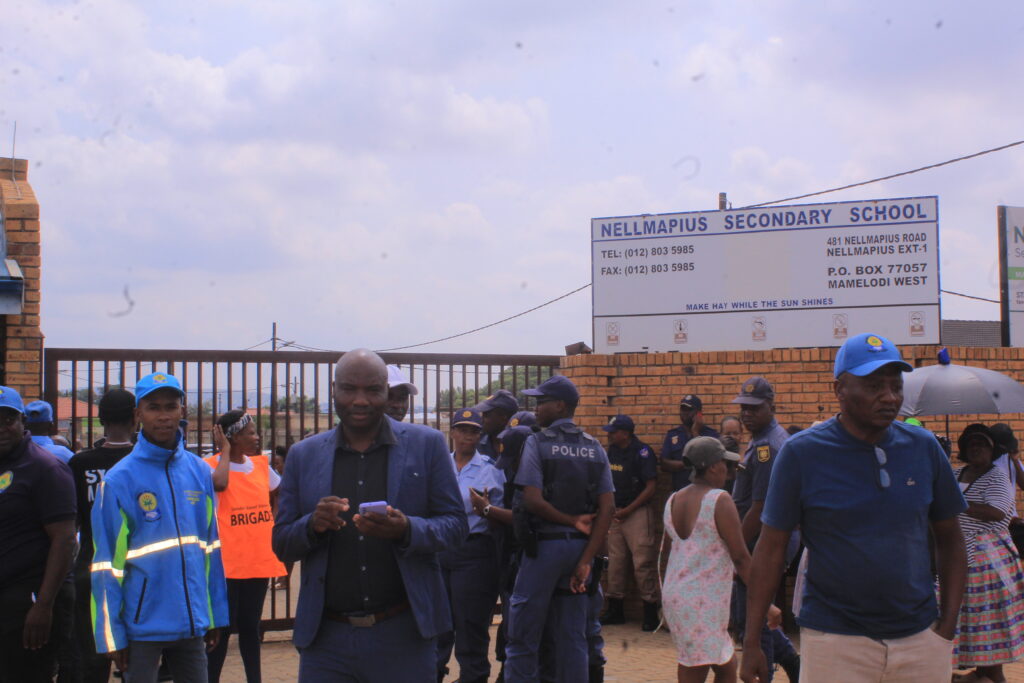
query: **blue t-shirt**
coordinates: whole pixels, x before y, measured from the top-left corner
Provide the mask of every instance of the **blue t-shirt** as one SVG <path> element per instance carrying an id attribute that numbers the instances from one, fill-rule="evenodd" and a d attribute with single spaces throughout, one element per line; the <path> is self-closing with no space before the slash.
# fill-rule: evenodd
<path id="1" fill-rule="evenodd" d="M 544 480 L 542 459 L 538 450 L 537 435 L 533 434 L 526 439 L 516 477 L 515 484 L 521 487 L 529 486 L 544 489 Z M 614 492 L 614 488 L 607 456 L 602 446 L 596 440 L 591 444 L 586 444 L 586 451 L 593 451 L 586 459 L 604 463 L 595 492 L 597 495 Z M 567 527 L 542 520 L 541 530 L 554 532 L 575 531 L 574 527 Z M 571 420 L 567 418 L 556 420 L 549 426 L 554 427 L 564 423 L 572 424 Z M 580 460 L 583 456 L 577 455 L 560 455 L 559 457 Z"/>
<path id="2" fill-rule="evenodd" d="M 894 421 L 878 446 L 885 452 L 891 485 L 883 489 L 874 446 L 850 435 L 836 417 L 789 438 L 775 461 L 761 522 L 787 532 L 799 525 L 809 555 L 803 603 L 797 621 L 800 626 L 831 633 L 865 636 L 876 639 L 905 637 L 922 631 L 939 617 L 930 563 L 929 522 L 951 519 L 967 508 L 947 458 L 935 438 L 924 429 Z"/>
<path id="3" fill-rule="evenodd" d="M 40 436 L 32 435 L 31 440 L 49 452 L 61 459 L 61 461 L 67 463 L 74 455 L 73 451 L 59 444 L 55 443 L 51 437 L 47 436 Z"/>

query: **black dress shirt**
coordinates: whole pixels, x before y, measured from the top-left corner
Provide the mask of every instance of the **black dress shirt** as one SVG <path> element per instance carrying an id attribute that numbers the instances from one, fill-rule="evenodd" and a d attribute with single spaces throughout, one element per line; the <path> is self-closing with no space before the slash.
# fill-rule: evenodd
<path id="1" fill-rule="evenodd" d="M 337 531 L 329 533 L 328 563 L 325 607 L 337 613 L 375 613 L 404 602 L 408 598 L 395 554 L 397 541 L 361 535 L 351 520 L 361 504 L 387 500 L 388 451 L 397 441 L 385 416 L 374 441 L 365 452 L 356 451 L 346 444 L 341 424 L 337 428 L 337 444 L 334 460 L 331 491 L 333 495 L 349 500 L 350 510 L 342 516 L 348 524 Z"/>

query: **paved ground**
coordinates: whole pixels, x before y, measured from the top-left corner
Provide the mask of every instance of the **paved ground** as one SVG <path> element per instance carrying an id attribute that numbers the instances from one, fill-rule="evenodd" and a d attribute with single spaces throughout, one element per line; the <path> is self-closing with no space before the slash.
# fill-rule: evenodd
<path id="1" fill-rule="evenodd" d="M 605 680 L 611 683 L 674 683 L 676 679 L 676 667 L 673 647 L 669 634 L 662 632 L 652 634 L 642 633 L 637 623 L 605 628 L 607 665 Z M 266 683 L 280 683 L 296 680 L 298 665 L 298 656 L 290 641 L 290 631 L 267 634 L 262 653 L 263 679 Z M 241 661 L 233 638 L 221 680 L 224 683 L 245 683 Z M 1024 663 L 1017 663 L 1004 668 L 1009 683 L 1024 683 Z M 780 669 L 774 679 L 779 683 L 785 683 L 789 680 Z M 453 658 L 451 665 L 453 670 L 447 680 L 457 680 L 457 666 Z M 492 673 L 492 681 L 497 673 L 496 665 Z"/>

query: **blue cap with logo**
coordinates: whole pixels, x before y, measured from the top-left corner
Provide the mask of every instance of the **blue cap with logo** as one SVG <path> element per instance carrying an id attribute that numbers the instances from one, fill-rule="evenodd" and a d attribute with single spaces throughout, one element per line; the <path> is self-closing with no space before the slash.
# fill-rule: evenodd
<path id="1" fill-rule="evenodd" d="M 461 425 L 467 425 L 474 426 L 478 428 L 482 428 L 483 420 L 481 412 L 475 408 L 464 408 L 454 412 L 451 418 L 451 426 L 454 427 Z"/>
<path id="2" fill-rule="evenodd" d="M 579 393 L 574 383 L 566 377 L 559 375 L 554 375 L 538 386 L 534 388 L 525 390 L 523 394 L 529 396 L 542 397 L 547 397 L 556 400 L 561 400 L 573 404 L 577 404 L 579 400 Z"/>
<path id="3" fill-rule="evenodd" d="M 702 400 L 696 395 L 688 394 L 682 398 L 679 403 L 680 407 L 690 408 L 691 409 L 698 412 L 702 411 Z"/>
<path id="4" fill-rule="evenodd" d="M 618 430 L 625 430 L 632 433 L 635 429 L 635 425 L 633 419 L 626 415 L 618 415 L 611 419 L 609 423 L 603 426 L 602 429 L 607 432 L 610 432 Z"/>
<path id="5" fill-rule="evenodd" d="M 512 392 L 504 389 L 499 389 L 475 406 L 476 410 L 485 413 L 493 409 L 499 409 L 511 414 L 519 411 L 519 404 Z"/>
<path id="6" fill-rule="evenodd" d="M 171 374 L 158 372 L 146 376 L 138 380 L 135 389 L 136 402 L 139 401 L 152 392 L 163 389 L 171 389 L 177 392 L 179 395 L 184 396 L 184 392 L 181 387 L 179 380 Z"/>
<path id="7" fill-rule="evenodd" d="M 537 422 L 535 414 L 531 411 L 522 410 L 513 414 L 508 423 L 506 428 L 513 428 L 519 426 L 529 427 L 535 425 Z"/>
<path id="8" fill-rule="evenodd" d="M 865 333 L 849 338 L 842 346 L 837 353 L 834 367 L 834 377 L 838 378 L 842 374 L 847 372 L 857 376 L 866 376 L 886 365 L 895 364 L 904 372 L 909 372 L 913 370 L 913 366 L 903 360 L 899 351 L 893 342 L 879 335 L 871 333 Z"/>
<path id="9" fill-rule="evenodd" d="M 772 385 L 763 377 L 756 376 L 750 378 L 743 383 L 740 393 L 736 398 L 732 399 L 731 403 L 750 405 L 759 405 L 767 401 L 774 399 L 774 391 Z"/>
<path id="10" fill-rule="evenodd" d="M 23 415 L 25 414 L 25 409 L 23 401 L 20 395 L 15 389 L 4 386 L 0 386 L 0 408 L 7 408 L 12 409 Z"/>
<path id="11" fill-rule="evenodd" d="M 51 423 L 53 420 L 53 411 L 52 407 L 48 402 L 41 400 L 36 400 L 28 403 L 25 407 L 26 423 Z"/>

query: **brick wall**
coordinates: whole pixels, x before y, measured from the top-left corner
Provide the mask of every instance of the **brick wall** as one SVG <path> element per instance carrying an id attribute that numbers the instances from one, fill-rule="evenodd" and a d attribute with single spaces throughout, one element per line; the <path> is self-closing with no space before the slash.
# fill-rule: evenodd
<path id="1" fill-rule="evenodd" d="M 563 358 L 561 372 L 576 382 L 581 392 L 581 401 L 577 411 L 577 422 L 589 432 L 600 436 L 599 428 L 617 414 L 629 414 L 637 424 L 637 436 L 659 450 L 666 431 L 678 425 L 678 401 L 686 393 L 695 393 L 702 399 L 706 424 L 716 427 L 723 416 L 738 415 L 738 406 L 728 403 L 737 394 L 742 382 L 751 375 L 762 375 L 773 384 L 776 394 L 776 414 L 781 425 L 807 427 L 814 421 L 830 417 L 838 411 L 832 387 L 832 370 L 836 348 L 813 349 L 602 355 L 582 355 Z M 1008 374 L 1019 381 L 1024 379 L 1024 348 L 950 347 L 952 363 L 984 367 Z M 953 440 L 968 423 L 979 421 L 989 423 L 1000 421 L 1009 423 L 1024 441 L 1024 414 L 1009 415 L 971 415 L 950 417 L 950 435 Z M 938 346 L 902 346 L 903 358 L 917 366 L 934 364 Z M 940 434 L 945 432 L 945 417 L 923 417 L 926 426 Z"/>
<path id="2" fill-rule="evenodd" d="M 576 423 L 606 443 L 601 427 L 617 414 L 627 414 L 635 420 L 637 436 L 660 452 L 665 431 L 678 425 L 678 399 L 691 392 L 702 399 L 706 424 L 716 429 L 723 416 L 738 415 L 738 406 L 728 402 L 736 396 L 743 381 L 753 375 L 762 375 L 773 384 L 776 394 L 776 416 L 782 426 L 796 425 L 806 428 L 816 420 L 829 418 L 839 410 L 833 391 L 832 369 L 837 349 L 779 349 L 763 351 L 670 353 L 572 356 L 561 359 L 561 373 L 576 382 L 582 396 L 576 414 Z M 1018 381 L 1024 379 L 1024 348 L 949 347 L 952 363 L 984 367 L 1008 374 Z M 953 442 L 966 425 L 973 422 L 1008 422 L 1024 444 L 1024 414 L 950 416 L 949 434 Z M 900 348 L 904 359 L 916 366 L 935 364 L 939 346 L 905 346 Z M 654 504 L 659 531 L 664 504 L 671 490 L 669 474 L 661 472 Z M 634 589 L 628 590 L 627 615 L 634 620 L 640 619 L 640 603 Z M 945 417 L 921 418 L 927 427 L 940 434 L 946 433 Z M 1018 489 L 1018 509 L 1024 509 L 1024 502 Z M 791 597 L 793 581 L 790 577 L 787 589 Z"/>
<path id="3" fill-rule="evenodd" d="M 8 258 L 16 259 L 24 273 L 26 290 L 23 314 L 5 316 L 5 337 L 2 348 L 3 356 L 0 377 L 3 383 L 18 390 L 27 401 L 41 396 L 42 353 L 43 337 L 40 328 L 40 242 L 39 204 L 27 180 L 28 162 L 23 159 L 0 158 L 0 198 L 6 234 Z"/>

